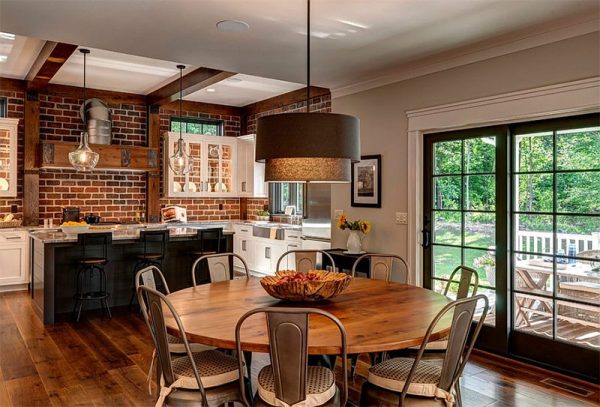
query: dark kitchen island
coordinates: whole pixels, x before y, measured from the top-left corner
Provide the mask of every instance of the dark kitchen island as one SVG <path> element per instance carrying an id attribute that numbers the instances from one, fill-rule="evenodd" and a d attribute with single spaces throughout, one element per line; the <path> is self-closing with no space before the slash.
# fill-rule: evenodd
<path id="1" fill-rule="evenodd" d="M 68 235 L 61 232 L 39 230 L 31 233 L 31 290 L 34 308 L 45 324 L 54 324 L 58 318 L 68 316 L 73 311 L 77 272 L 80 266 L 78 262 L 82 255 L 82 251 L 77 242 L 77 235 Z M 143 246 L 139 240 L 139 232 L 145 228 L 137 226 L 120 226 L 112 231 L 113 238 L 108 250 L 108 263 L 105 267 L 107 278 L 107 290 L 110 294 L 108 302 L 111 307 L 128 306 L 132 294 L 133 272 L 137 255 L 143 253 Z M 191 266 L 195 258 L 188 253 L 199 248 L 199 242 L 197 238 L 197 230 L 202 227 L 169 227 L 169 237 L 163 262 L 164 275 L 171 291 L 176 291 L 192 286 Z M 233 231 L 224 229 L 220 252 L 233 252 Z M 209 281 L 208 271 L 202 267 L 197 276 L 201 284 Z M 87 302 L 85 310 L 100 309 L 100 302 Z M 119 312 L 118 308 L 113 312 Z"/>

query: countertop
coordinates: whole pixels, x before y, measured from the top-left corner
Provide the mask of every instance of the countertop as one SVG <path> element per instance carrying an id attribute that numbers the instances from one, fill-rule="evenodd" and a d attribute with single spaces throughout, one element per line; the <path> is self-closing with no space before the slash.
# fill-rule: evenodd
<path id="1" fill-rule="evenodd" d="M 112 231 L 113 235 L 113 240 L 117 241 L 122 240 L 138 240 L 141 230 L 155 230 L 168 229 L 170 232 L 170 239 L 181 239 L 195 237 L 198 229 L 217 227 L 222 227 L 224 236 L 234 234 L 233 226 L 242 224 L 255 226 L 276 227 L 281 227 L 287 229 L 301 230 L 301 225 L 282 224 L 271 222 L 270 223 L 241 220 L 229 220 L 227 221 L 205 221 L 182 223 L 158 224 L 144 224 L 116 225 L 112 228 L 106 229 L 90 229 L 89 232 L 99 232 Z M 41 227 L 21 227 L 19 228 L 6 229 L 6 231 L 28 231 L 31 237 L 44 243 L 62 243 L 77 242 L 77 234 L 67 234 L 61 231 L 59 227 L 46 229 Z M 3 230 L 4 229 L 0 229 L 0 234 Z"/>

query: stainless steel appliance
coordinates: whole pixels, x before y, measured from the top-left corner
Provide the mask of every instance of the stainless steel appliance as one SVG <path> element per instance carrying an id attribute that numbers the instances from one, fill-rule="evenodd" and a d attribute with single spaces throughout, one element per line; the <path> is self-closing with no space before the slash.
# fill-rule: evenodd
<path id="1" fill-rule="evenodd" d="M 331 245 L 331 184 L 319 183 L 306 183 L 305 195 L 304 218 L 302 224 L 302 247 L 306 249 L 328 249 Z"/>

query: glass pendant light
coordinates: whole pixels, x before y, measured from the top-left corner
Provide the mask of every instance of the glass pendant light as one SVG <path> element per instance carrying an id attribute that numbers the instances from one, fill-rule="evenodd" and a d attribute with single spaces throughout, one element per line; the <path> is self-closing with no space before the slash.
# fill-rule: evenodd
<path id="1" fill-rule="evenodd" d="M 91 149 L 88 142 L 87 121 L 87 116 L 84 109 L 83 119 L 84 123 L 84 130 L 81 134 L 80 143 L 76 150 L 69 153 L 69 161 L 74 168 L 79 172 L 84 172 L 91 171 L 97 165 L 99 158 L 99 154 Z M 83 101 L 84 107 L 86 100 L 86 55 L 91 52 L 87 49 L 80 49 L 79 51 L 83 54 L 84 60 L 83 91 Z"/>
<path id="2" fill-rule="evenodd" d="M 172 171 L 177 175 L 186 175 L 190 170 L 192 161 L 186 151 L 186 147 L 185 142 L 182 137 L 182 123 L 180 123 L 179 130 L 179 138 L 173 155 L 169 157 L 169 165 Z M 183 96 L 182 93 L 183 89 L 182 78 L 182 73 L 185 66 L 183 65 L 177 65 L 177 67 L 180 71 L 180 84 L 179 107 L 179 117 L 182 117 L 182 100 Z"/>
<path id="3" fill-rule="evenodd" d="M 310 112 L 310 41 L 311 37 L 310 14 L 310 0 L 307 0 L 307 77 L 306 112 L 286 113 L 260 117 L 257 121 L 256 152 L 256 161 L 265 163 L 265 182 L 300 182 L 347 183 L 351 181 L 351 163 L 360 161 L 360 135 L 358 118 L 342 114 Z"/>

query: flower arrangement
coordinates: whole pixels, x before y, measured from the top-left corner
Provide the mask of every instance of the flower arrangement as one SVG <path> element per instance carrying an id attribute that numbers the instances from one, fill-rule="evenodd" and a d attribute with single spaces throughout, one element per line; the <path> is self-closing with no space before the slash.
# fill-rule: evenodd
<path id="1" fill-rule="evenodd" d="M 478 268 L 482 267 L 491 266 L 495 266 L 496 262 L 495 255 L 491 253 L 487 253 L 474 259 L 473 261 L 473 265 Z"/>
<path id="2" fill-rule="evenodd" d="M 340 230 L 344 230 L 359 231 L 366 235 L 370 233 L 372 227 L 370 222 L 366 220 L 359 220 L 349 221 L 346 216 L 342 214 L 338 219 L 337 226 Z"/>

